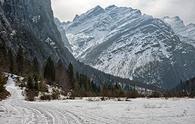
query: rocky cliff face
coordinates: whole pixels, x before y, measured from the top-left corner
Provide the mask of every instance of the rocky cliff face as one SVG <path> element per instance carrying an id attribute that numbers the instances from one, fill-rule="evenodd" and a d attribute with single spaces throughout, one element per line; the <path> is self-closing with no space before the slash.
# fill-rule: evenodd
<path id="1" fill-rule="evenodd" d="M 72 48 L 67 38 L 66 33 L 64 26 L 67 25 L 65 23 L 61 23 L 59 19 L 57 18 L 55 18 L 55 24 L 56 24 L 59 31 L 61 35 L 63 43 L 64 43 L 64 47 L 68 48 L 69 51 L 72 52 Z"/>
<path id="2" fill-rule="evenodd" d="M 195 50 L 192 46 L 187 43 L 181 41 L 179 37 L 175 33 L 170 26 L 163 21 L 141 13 L 140 11 L 132 8 L 122 7 L 110 6 L 104 9 L 98 6 L 79 16 L 76 16 L 72 23 L 68 23 L 65 27 L 67 32 L 67 36 L 72 47 L 74 56 L 81 61 L 94 67 L 100 70 L 113 75 L 132 79 L 151 84 L 155 84 L 164 88 L 171 88 L 178 84 L 180 80 L 184 80 L 189 78 L 195 75 L 193 69 L 195 66 Z"/>
<path id="3" fill-rule="evenodd" d="M 3 3 L 4 2 L 0 1 L 0 62 L 1 68 L 0 66 L 0 71 L 6 71 L 8 68 L 8 63 L 6 58 L 7 56 L 6 51 L 9 50 L 7 49 L 11 47 L 15 47 L 18 45 L 16 44 L 13 42 L 12 43 L 13 39 L 13 34 L 15 33 L 12 28 L 9 22 L 6 17 L 5 18 L 4 12 L 2 8 Z"/>
<path id="4" fill-rule="evenodd" d="M 63 48 L 64 44 L 63 43 L 60 35 L 54 22 L 53 13 L 51 7 L 51 5 L 50 0 L 43 0 L 39 1 L 35 0 L 5 0 L 2 7 L 4 11 L 4 13 L 9 22 L 10 22 L 12 29 L 15 33 L 13 37 L 14 37 L 14 42 L 17 42 L 18 45 L 22 45 L 25 48 L 26 52 L 30 59 L 33 56 L 37 56 L 41 62 L 49 56 L 51 56 L 55 59 L 53 60 L 57 60 L 61 58 L 65 58 L 65 57 L 70 59 L 70 61 L 66 59 L 63 59 L 64 63 L 69 63 L 73 58 L 71 54 L 69 53 L 67 49 Z"/>
<path id="5" fill-rule="evenodd" d="M 6 45 L 10 44 L 11 38 L 11 37 L 14 32 L 12 33 L 13 30 L 9 22 L 4 14 L 4 12 L 2 8 L 3 3 L 4 2 L 0 1 L 0 33 L 1 35 L 0 36 L 2 44 L 8 44 Z"/>

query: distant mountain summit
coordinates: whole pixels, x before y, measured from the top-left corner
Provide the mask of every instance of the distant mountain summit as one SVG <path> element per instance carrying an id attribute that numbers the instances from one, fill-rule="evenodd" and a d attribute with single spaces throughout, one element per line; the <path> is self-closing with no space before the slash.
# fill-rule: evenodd
<path id="1" fill-rule="evenodd" d="M 73 21 L 65 25 L 64 28 L 72 50 L 73 55 L 79 60 L 89 65 L 107 73 L 122 77 L 136 80 L 150 84 L 155 84 L 164 88 L 171 88 L 177 85 L 181 80 L 185 80 L 195 75 L 195 48 L 189 43 L 181 41 L 178 35 L 179 34 L 185 30 L 192 32 L 193 37 L 193 25 L 183 26 L 183 22 L 177 16 L 172 21 L 177 22 L 175 26 L 169 26 L 174 23 L 167 17 L 161 20 L 148 15 L 142 14 L 140 10 L 124 7 L 118 7 L 113 5 L 103 9 L 102 7 L 98 6 L 90 10 L 85 13 L 75 17 Z"/>
<path id="2" fill-rule="evenodd" d="M 164 17 L 163 19 L 167 24 L 171 26 L 175 33 L 179 36 L 181 40 L 194 46 L 195 46 L 195 24 L 191 24 L 193 23 L 186 25 L 184 24 L 183 20 L 182 20 L 177 16 L 175 17 Z"/>
<path id="3" fill-rule="evenodd" d="M 195 40 L 195 24 L 191 24 L 193 23 L 186 25 L 184 24 L 183 20 L 179 19 L 181 18 L 177 16 L 175 17 L 164 17 L 163 20 L 171 26 L 175 32 L 176 33 L 184 37 L 188 37 L 194 40 Z"/>

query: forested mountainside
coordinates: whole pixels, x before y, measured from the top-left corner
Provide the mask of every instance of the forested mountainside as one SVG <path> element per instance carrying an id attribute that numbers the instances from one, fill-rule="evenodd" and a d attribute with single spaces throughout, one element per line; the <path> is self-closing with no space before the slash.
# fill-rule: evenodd
<path id="1" fill-rule="evenodd" d="M 123 86 L 143 88 L 156 90 L 160 90 L 157 87 L 150 85 L 145 84 L 141 82 L 132 81 L 128 79 L 119 78 L 105 73 L 95 69 L 76 60 L 73 56 L 65 46 L 66 45 L 63 41 L 67 38 L 65 36 L 61 37 L 60 33 L 57 28 L 55 24 L 50 0 L 43 0 L 39 1 L 35 0 L 5 0 L 1 1 L 0 10 L 0 29 L 1 33 L 0 38 L 0 64 L 1 62 L 0 70 L 3 72 L 8 72 L 17 74 L 23 76 L 36 74 L 38 73 L 40 77 L 47 79 L 48 83 L 54 82 L 58 82 L 64 89 L 69 89 L 74 88 L 75 82 L 80 84 L 77 88 L 85 87 L 83 90 L 89 89 L 88 84 L 92 87 L 91 85 L 94 84 L 99 87 L 106 87 L 120 84 Z M 31 82 L 31 78 L 29 78 L 29 82 Z"/>
<path id="2" fill-rule="evenodd" d="M 194 98 L 195 94 L 195 79 L 193 76 L 193 78 L 183 81 L 181 80 L 179 84 L 175 87 L 171 89 L 164 92 L 163 96 L 168 98 L 169 97 L 187 97 Z"/>
<path id="3" fill-rule="evenodd" d="M 193 45 L 183 41 L 167 22 L 162 19 L 154 18 L 151 16 L 143 14 L 139 10 L 126 7 L 118 7 L 113 5 L 105 8 L 98 6 L 80 15 L 77 15 L 72 22 L 57 24 L 60 27 L 64 27 L 73 55 L 79 60 L 97 69 L 113 75 L 140 81 L 149 84 L 154 84 L 163 88 L 170 89 L 176 86 L 182 80 L 187 80 L 195 75 L 194 66 L 195 68 L 195 49 Z"/>

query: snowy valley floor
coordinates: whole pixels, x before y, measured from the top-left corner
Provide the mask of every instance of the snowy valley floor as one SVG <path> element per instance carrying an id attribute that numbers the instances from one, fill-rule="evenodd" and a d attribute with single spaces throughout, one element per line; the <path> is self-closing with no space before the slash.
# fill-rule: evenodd
<path id="1" fill-rule="evenodd" d="M 46 102 L 32 102 L 24 101 L 21 90 L 17 87 L 16 87 L 14 82 L 10 77 L 6 86 L 7 90 L 11 93 L 11 97 L 6 100 L 0 102 L 0 124 L 195 124 L 195 99 L 189 99 L 181 98 L 183 99 L 172 98 L 167 100 L 163 99 L 132 99 L 129 101 L 116 101 L 112 100 L 108 101 L 97 101 L 75 100 L 54 101 Z"/>

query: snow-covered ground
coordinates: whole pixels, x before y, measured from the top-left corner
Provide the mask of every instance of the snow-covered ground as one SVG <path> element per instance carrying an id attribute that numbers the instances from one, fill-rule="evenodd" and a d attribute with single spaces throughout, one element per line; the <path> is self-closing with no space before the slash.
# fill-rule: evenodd
<path id="1" fill-rule="evenodd" d="M 112 100 L 108 101 L 98 101 L 76 100 L 53 101 L 47 102 L 32 102 L 24 101 L 24 97 L 22 96 L 22 92 L 19 88 L 15 86 L 15 82 L 10 77 L 6 86 L 7 90 L 11 93 L 11 97 L 6 100 L 0 102 L 0 124 L 195 124 L 195 99 L 177 99 L 177 98 L 165 100 L 166 99 L 132 99 L 129 101 L 116 101 Z"/>

